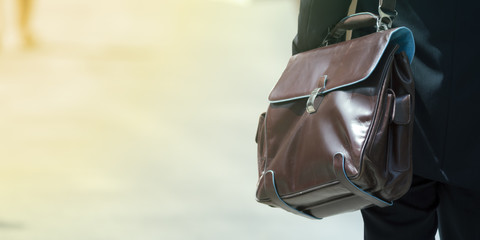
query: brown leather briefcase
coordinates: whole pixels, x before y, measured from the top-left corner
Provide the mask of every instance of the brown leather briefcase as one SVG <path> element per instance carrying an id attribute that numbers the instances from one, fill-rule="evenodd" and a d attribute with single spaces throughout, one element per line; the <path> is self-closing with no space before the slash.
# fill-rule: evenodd
<path id="1" fill-rule="evenodd" d="M 400 198 L 409 189 L 412 175 L 411 152 L 411 142 L 414 117 L 414 84 L 409 66 L 414 54 L 414 43 L 411 31 L 403 27 L 381 31 L 348 41 L 326 46 L 292 56 L 287 66 L 269 97 L 270 103 L 267 112 L 261 115 L 257 132 L 259 176 L 256 195 L 257 201 L 275 207 L 279 207 L 298 215 L 317 219 L 337 214 L 361 209 L 372 205 L 383 207 L 391 205 L 393 200 Z"/>

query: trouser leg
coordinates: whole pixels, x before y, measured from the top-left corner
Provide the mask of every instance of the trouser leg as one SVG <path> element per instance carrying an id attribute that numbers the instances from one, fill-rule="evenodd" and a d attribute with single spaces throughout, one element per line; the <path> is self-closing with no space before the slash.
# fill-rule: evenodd
<path id="1" fill-rule="evenodd" d="M 433 181 L 416 176 L 414 176 L 411 187 L 408 193 L 398 200 L 395 201 L 393 206 L 384 208 L 372 207 L 362 210 L 362 214 L 364 221 L 364 236 L 366 240 L 393 240 L 397 239 L 402 240 L 434 240 L 438 224 L 436 209 L 438 204 L 437 189 L 437 183 Z"/>
<path id="2" fill-rule="evenodd" d="M 439 199 L 440 199 L 438 208 L 439 226 L 439 233 L 442 240 L 480 240 L 480 191 L 476 191 L 443 184 L 440 184 L 439 189 Z"/>

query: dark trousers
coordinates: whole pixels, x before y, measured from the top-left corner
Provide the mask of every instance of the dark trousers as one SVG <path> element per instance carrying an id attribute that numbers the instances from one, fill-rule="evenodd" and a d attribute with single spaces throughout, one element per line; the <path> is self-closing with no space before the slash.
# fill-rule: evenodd
<path id="1" fill-rule="evenodd" d="M 480 192 L 478 192 L 449 185 L 414 176 L 411 188 L 408 193 L 399 200 L 395 201 L 393 206 L 384 208 L 372 207 L 362 210 L 362 214 L 364 221 L 364 236 L 366 240 L 434 240 L 437 228 L 442 240 L 480 240 Z"/>

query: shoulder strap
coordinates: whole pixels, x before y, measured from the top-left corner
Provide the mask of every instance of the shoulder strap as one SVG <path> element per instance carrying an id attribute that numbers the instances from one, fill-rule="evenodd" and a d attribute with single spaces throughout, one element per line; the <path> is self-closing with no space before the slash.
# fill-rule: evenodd
<path id="1" fill-rule="evenodd" d="M 349 8 L 348 13 L 347 17 L 348 16 L 352 15 L 356 13 L 356 9 L 358 0 L 352 0 L 350 5 Z M 352 30 L 347 30 L 346 35 L 346 41 L 351 40 L 352 38 Z"/>
<path id="2" fill-rule="evenodd" d="M 396 12 L 395 9 L 396 4 L 396 0 L 379 0 L 379 6 L 384 12 L 388 12 L 392 13 Z"/>

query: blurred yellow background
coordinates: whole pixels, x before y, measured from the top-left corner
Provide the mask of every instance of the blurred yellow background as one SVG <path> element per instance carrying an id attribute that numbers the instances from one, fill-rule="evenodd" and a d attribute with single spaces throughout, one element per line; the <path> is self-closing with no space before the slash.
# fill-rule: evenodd
<path id="1" fill-rule="evenodd" d="M 0 103 L 0 240 L 13 240 L 174 239 L 362 239 L 361 220 L 357 212 L 319 221 L 311 221 L 254 202 L 257 176 L 255 134 L 259 114 L 266 109 L 268 95 L 288 60 L 292 40 L 296 31 L 297 3 L 291 0 L 110 0 L 33 0 L 30 16 L 31 42 L 22 41 L 22 29 L 18 27 L 17 0 L 1 0 Z"/>

